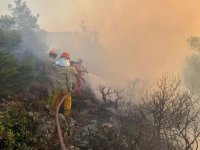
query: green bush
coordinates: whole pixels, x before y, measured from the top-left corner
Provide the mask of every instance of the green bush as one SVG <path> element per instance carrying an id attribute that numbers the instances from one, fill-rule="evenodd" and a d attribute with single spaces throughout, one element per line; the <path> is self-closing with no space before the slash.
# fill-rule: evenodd
<path id="1" fill-rule="evenodd" d="M 7 53 L 0 52 L 0 67 L 1 65 L 0 74 L 0 96 L 2 96 L 4 97 L 9 95 L 12 96 L 16 95 L 18 92 L 29 87 L 30 82 L 33 80 L 34 76 L 35 67 L 34 66 L 34 62 L 31 56 L 21 62 L 17 62 L 16 60 L 11 54 Z"/>
<path id="2" fill-rule="evenodd" d="M 18 63 L 18 74 L 16 80 L 16 85 L 17 89 L 16 87 L 17 92 L 25 89 L 29 87 L 31 81 L 35 78 L 36 72 L 35 64 L 34 59 L 32 56 L 27 56 L 22 62 Z"/>
<path id="3" fill-rule="evenodd" d="M 14 95 L 15 91 L 14 93 L 16 87 L 15 87 L 12 85 L 16 82 L 16 78 L 19 72 L 16 60 L 15 59 L 13 56 L 7 53 L 1 53 L 0 51 L 0 67 L 1 65 L 0 74 L 0 96 Z"/>
<path id="4" fill-rule="evenodd" d="M 14 30 L 8 30 L 0 28 L 0 48 L 5 48 L 10 50 L 14 48 L 21 43 L 22 39 L 22 37 L 20 33 L 18 32 L 20 31 Z"/>
<path id="5" fill-rule="evenodd" d="M 19 149 L 21 150 L 33 149 L 34 142 L 37 141 L 34 139 L 34 135 L 37 124 L 31 117 L 29 117 L 28 113 L 24 111 L 9 110 L 4 116 L 4 118 L 0 120 L 0 149 Z"/>

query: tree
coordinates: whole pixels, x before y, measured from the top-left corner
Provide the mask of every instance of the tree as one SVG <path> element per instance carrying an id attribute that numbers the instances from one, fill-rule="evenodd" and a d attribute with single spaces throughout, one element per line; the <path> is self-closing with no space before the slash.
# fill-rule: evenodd
<path id="1" fill-rule="evenodd" d="M 18 62 L 18 72 L 19 72 L 16 77 L 16 83 L 12 85 L 15 86 L 16 86 L 16 91 L 18 92 L 23 91 L 23 90 L 28 88 L 30 86 L 31 82 L 36 76 L 35 64 L 33 56 L 29 55 L 28 55 L 26 59 L 25 59 L 20 62 Z"/>
<path id="2" fill-rule="evenodd" d="M 97 89 L 100 93 L 102 96 L 103 101 L 106 106 L 115 106 L 113 107 L 118 108 L 119 102 L 124 99 L 121 95 L 121 91 L 118 90 L 113 88 L 110 86 L 103 85 L 99 85 Z"/>
<path id="3" fill-rule="evenodd" d="M 14 0 L 15 5 L 9 5 L 9 8 L 13 18 L 15 22 L 15 28 L 21 33 L 22 37 L 22 45 L 21 43 L 19 49 L 23 49 L 25 51 L 30 51 L 37 58 L 42 58 L 45 56 L 45 52 L 47 49 L 47 47 L 45 41 L 44 42 L 45 36 L 45 32 L 43 31 L 39 28 L 38 19 L 39 15 L 33 15 L 30 9 L 24 0 Z"/>
<path id="4" fill-rule="evenodd" d="M 26 34 L 27 34 L 32 31 L 37 31 L 39 30 L 39 26 L 37 22 L 38 20 L 39 15 L 37 14 L 35 17 L 32 13 L 30 9 L 27 5 L 25 1 L 21 0 L 14 0 L 15 4 L 15 7 L 14 7 L 11 5 L 8 6 L 10 10 L 15 21 L 16 27 L 19 30 Z"/>
<path id="5" fill-rule="evenodd" d="M 183 72 L 183 77 L 185 85 L 190 89 L 193 89 L 196 93 L 200 92 L 200 77 L 199 79 L 200 73 L 200 38 L 198 37 L 190 37 L 188 40 L 188 42 L 192 50 L 192 54 L 187 57 L 185 65 Z"/>
<path id="6" fill-rule="evenodd" d="M 14 29 L 16 29 L 15 25 L 15 21 L 13 17 L 6 15 L 5 16 L 1 16 L 0 19 L 0 28 L 9 30 Z"/>
<path id="7" fill-rule="evenodd" d="M 189 43 L 191 48 L 193 49 L 191 50 L 200 51 L 200 37 L 196 37 L 192 36 L 188 39 L 188 43 Z"/>
<path id="8" fill-rule="evenodd" d="M 12 94 L 16 93 L 14 92 L 15 90 L 15 86 L 14 88 L 13 83 L 15 83 L 15 79 L 18 73 L 18 70 L 17 63 L 14 57 L 10 55 L 7 53 L 0 53 L 0 67 L 1 65 L 0 74 L 0 96 L 14 95 Z"/>
<path id="9" fill-rule="evenodd" d="M 20 33 L 16 30 L 12 30 L 2 29 L 0 27 L 0 49 L 11 50 L 18 46 L 21 42 L 22 41 L 21 37 L 22 38 Z"/>
<path id="10" fill-rule="evenodd" d="M 153 136 L 152 138 L 159 144 L 164 142 L 168 147 L 168 149 L 178 149 L 183 150 L 181 149 L 187 150 L 191 149 L 195 147 L 195 143 L 198 143 L 198 139 L 200 136 L 200 121 L 199 123 L 200 111 L 199 102 L 197 98 L 194 97 L 192 92 L 181 90 L 181 80 L 176 77 L 167 75 L 163 75 L 156 83 L 156 87 L 150 92 L 145 93 L 142 98 L 143 103 L 140 108 L 145 112 L 146 117 L 151 121 L 154 129 Z"/>
<path id="11" fill-rule="evenodd" d="M 30 83 L 34 77 L 34 63 L 30 57 L 25 60 L 22 62 L 17 62 L 17 60 L 11 54 L 3 52 L 0 52 L 0 67 L 1 65 L 0 74 L 0 95 L 1 97 L 14 96 L 20 91 L 29 87 Z"/>
<path id="12" fill-rule="evenodd" d="M 118 120 L 118 127 L 120 132 L 120 136 L 124 139 L 128 146 L 128 150 L 135 150 L 139 149 L 146 150 L 151 150 L 152 145 L 153 143 L 152 138 L 153 128 L 151 123 L 146 117 L 141 109 L 136 105 L 130 102 L 127 102 L 122 106 L 120 108 Z"/>
<path id="13" fill-rule="evenodd" d="M 184 82 L 187 88 L 188 87 L 189 89 L 193 89 L 197 94 L 200 90 L 200 77 L 199 79 L 200 73 L 200 53 L 198 52 L 196 53 L 194 53 L 187 57 L 186 65 L 185 66 L 183 72 Z"/>
<path id="14" fill-rule="evenodd" d="M 0 19 L 0 49 L 11 50 L 18 46 L 22 41 L 22 37 L 19 31 L 15 29 L 15 22 L 13 18 L 14 17 L 12 17 L 5 15 L 6 16 L 1 16 Z"/>

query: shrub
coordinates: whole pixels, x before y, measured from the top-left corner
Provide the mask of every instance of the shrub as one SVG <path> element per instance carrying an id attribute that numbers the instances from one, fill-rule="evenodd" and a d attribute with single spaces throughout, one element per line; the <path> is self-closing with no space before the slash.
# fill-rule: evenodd
<path id="1" fill-rule="evenodd" d="M 8 30 L 0 28 L 0 48 L 4 48 L 10 50 L 14 48 L 19 45 L 19 42 L 20 44 L 22 40 L 21 33 L 20 35 L 19 31 L 15 30 Z"/>
<path id="2" fill-rule="evenodd" d="M 17 91 L 18 92 L 25 89 L 29 87 L 31 82 L 35 77 L 36 72 L 35 68 L 35 64 L 34 59 L 32 56 L 27 56 L 27 58 L 22 61 L 23 62 L 18 63 L 18 74 L 16 79 L 16 83 Z"/>
<path id="3" fill-rule="evenodd" d="M 18 68 L 17 63 L 14 57 L 11 55 L 7 53 L 1 53 L 0 51 L 0 67 L 1 65 L 0 74 L 0 96 L 11 95 L 13 95 L 15 90 L 15 87 L 13 87 L 13 83 L 15 83 L 16 76 L 17 76 L 19 72 L 18 73 Z"/>
<path id="4" fill-rule="evenodd" d="M 0 149 L 32 149 L 33 145 L 35 141 L 34 137 L 35 129 L 35 128 L 37 124 L 28 114 L 27 112 L 23 111 L 9 110 L 9 111 L 5 113 L 4 118 L 0 120 Z"/>
<path id="5" fill-rule="evenodd" d="M 30 57 L 29 57 L 25 60 L 22 62 L 18 63 L 15 58 L 11 54 L 7 53 L 0 52 L 0 67 L 1 65 L 0 74 L 0 96 L 2 96 L 4 97 L 9 95 L 12 96 L 16 95 L 18 92 L 22 90 L 27 88 L 34 77 L 34 71 L 35 71 L 33 59 Z"/>

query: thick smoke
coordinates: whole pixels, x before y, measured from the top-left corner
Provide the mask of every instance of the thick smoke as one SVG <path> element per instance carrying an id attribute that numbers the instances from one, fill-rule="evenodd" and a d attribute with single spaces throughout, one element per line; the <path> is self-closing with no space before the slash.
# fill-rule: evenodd
<path id="1" fill-rule="evenodd" d="M 184 59 L 188 52 L 186 39 L 190 36 L 200 32 L 198 20 L 199 20 L 200 14 L 198 7 L 200 2 L 196 0 L 192 1 L 185 0 L 181 2 L 172 0 L 165 1 L 155 0 L 150 1 L 146 0 L 127 0 L 105 1 L 107 0 L 97 1 L 90 0 L 84 1 L 80 0 L 68 1 L 59 0 L 56 2 L 53 0 L 44 0 L 40 1 L 30 0 L 26 2 L 34 12 L 38 12 L 40 14 L 39 23 L 41 27 L 50 32 L 63 32 L 63 38 L 54 34 L 55 39 L 51 33 L 51 42 L 48 48 L 55 47 L 65 50 L 66 48 L 73 53 L 74 60 L 77 57 L 84 57 L 86 62 L 88 57 L 91 58 L 87 64 L 91 71 L 98 70 L 111 81 L 115 83 L 123 83 L 134 78 L 146 76 L 150 78 L 158 77 L 164 71 L 176 73 L 182 69 Z M 79 39 L 84 39 L 81 32 L 77 31 L 81 20 L 84 20 L 90 27 L 94 27 L 98 30 L 100 43 L 102 44 L 100 52 L 94 51 L 97 47 L 92 47 L 91 44 L 83 44 L 84 42 Z M 55 44 L 55 41 L 60 41 L 56 39 L 61 39 L 63 44 Z M 96 63 L 92 63 L 93 61 L 100 60 L 101 56 L 104 59 Z M 106 64 L 99 68 L 97 67 L 99 63 Z M 92 55 L 96 52 L 98 57 Z M 74 51 L 80 51 L 77 55 Z M 72 43 L 67 43 L 67 41 L 74 42 Z M 68 34 L 70 36 L 65 36 L 64 34 Z M 67 47 L 61 45 L 69 45 Z M 67 40 L 70 38 L 74 40 Z"/>
<path id="2" fill-rule="evenodd" d="M 57 49 L 58 49 L 59 56 L 62 52 L 66 51 L 70 52 L 71 56 L 71 59 L 75 61 L 79 58 L 83 58 L 85 67 L 87 67 L 88 71 L 103 77 L 107 68 L 105 63 L 104 60 L 107 59 L 103 52 L 103 48 L 100 43 L 98 37 L 98 31 L 94 30 L 89 29 L 82 21 L 82 23 L 79 30 L 75 32 L 49 32 L 47 35 L 47 45 L 49 45 L 49 47 L 53 47 Z"/>
<path id="3" fill-rule="evenodd" d="M 84 1 L 79 0 L 71 1 L 64 1 L 60 0 L 56 3 L 52 0 L 48 0 L 48 9 L 43 9 L 45 1 L 28 1 L 35 9 L 41 10 L 40 12 L 41 16 L 40 21 L 42 27 L 50 31 L 58 31 L 62 32 L 69 31 L 76 31 L 79 25 L 80 20 L 84 19 L 87 25 L 91 26 L 95 26 L 99 33 L 100 41 L 103 46 L 103 63 L 106 64 L 107 70 L 106 72 L 102 71 L 105 76 L 115 83 L 123 83 L 134 78 L 148 76 L 146 77 L 153 78 L 159 76 L 164 71 L 178 73 L 182 68 L 184 59 L 188 52 L 187 43 L 186 41 L 189 36 L 194 35 L 199 32 L 198 19 L 200 15 L 198 7 L 200 2 L 198 1 L 182 1 L 182 2 L 171 0 L 165 1 L 155 0 L 151 1 L 145 0 L 127 0 L 105 1 L 107 0 L 97 1 L 90 0 Z M 76 40 L 73 45 L 77 44 L 76 49 L 70 51 L 79 51 L 82 42 Z M 96 55 L 90 56 L 94 53 L 83 53 L 96 60 Z M 94 47 L 84 46 L 92 51 Z M 56 8 L 60 8 L 53 11 Z"/>
<path id="4" fill-rule="evenodd" d="M 200 88 L 200 69 L 199 71 L 200 63 L 200 55 L 198 51 L 197 53 L 193 53 L 193 54 L 187 57 L 185 65 L 183 72 L 183 76 L 184 82 L 186 86 L 187 87 L 191 90 L 195 92 L 195 93 L 199 93 L 200 89 L 199 86 Z"/>
<path id="5" fill-rule="evenodd" d="M 16 48 L 11 50 L 11 52 L 19 58 L 26 57 L 27 55 L 31 55 L 38 59 L 39 60 L 43 60 L 46 55 L 45 53 L 47 50 L 46 40 L 45 39 L 46 31 L 40 29 L 40 27 L 38 23 L 38 19 L 39 15 L 37 14 L 33 14 L 31 10 L 27 4 L 26 1 L 20 0 L 15 0 L 14 3 L 8 5 L 7 8 L 9 11 L 9 15 L 1 16 L 1 23 L 7 25 L 7 27 L 2 26 L 4 30 L 5 29 L 10 30 L 15 30 L 20 33 L 21 37 L 21 42 Z"/>
<path id="6" fill-rule="evenodd" d="M 45 52 L 49 49 L 48 48 L 46 44 L 46 41 L 44 40 L 45 38 L 45 34 L 42 32 L 36 32 L 38 33 L 34 33 L 28 36 L 23 36 L 23 40 L 22 42 L 15 51 L 12 51 L 17 55 L 22 55 L 26 56 L 26 54 L 31 55 L 33 55 L 37 60 L 42 61 L 46 59 L 47 57 L 47 53 Z"/>

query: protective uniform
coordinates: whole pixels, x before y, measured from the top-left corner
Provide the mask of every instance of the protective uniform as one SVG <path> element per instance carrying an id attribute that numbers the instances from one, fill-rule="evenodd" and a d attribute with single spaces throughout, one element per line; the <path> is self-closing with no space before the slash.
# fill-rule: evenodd
<path id="1" fill-rule="evenodd" d="M 46 60 L 44 64 L 44 69 L 46 78 L 47 78 L 48 94 L 50 96 L 52 96 L 53 92 L 53 84 L 55 76 L 54 63 L 55 65 L 56 60 L 57 52 L 56 54 L 56 49 L 54 48 L 49 51 L 49 56 Z"/>
<path id="2" fill-rule="evenodd" d="M 80 95 L 81 95 L 82 91 L 81 86 L 82 88 L 82 79 L 79 77 L 82 77 L 84 74 L 84 69 L 81 64 L 82 64 L 83 61 L 80 57 L 75 64 L 75 68 L 78 76 L 77 79 L 77 89 L 78 87 L 77 94 Z"/>
<path id="3" fill-rule="evenodd" d="M 69 66 L 68 67 L 68 63 L 63 64 L 63 59 L 61 59 L 59 58 L 55 65 L 55 69 L 56 75 L 55 81 L 53 86 L 54 88 L 54 95 L 51 107 L 50 115 L 54 115 L 56 111 L 56 109 L 60 100 L 67 94 L 67 96 L 64 102 L 64 114 L 66 117 L 70 115 L 71 109 L 71 93 L 68 92 L 70 92 L 74 89 L 72 89 L 73 81 L 73 74 L 75 73 L 75 69 L 74 69 Z M 61 58 L 65 58 L 66 62 L 68 62 L 68 57 L 63 57 L 63 55 L 61 55 Z"/>
<path id="4" fill-rule="evenodd" d="M 74 66 L 70 66 L 66 68 L 67 70 L 67 76 L 68 76 L 67 80 L 67 84 L 68 88 L 72 87 L 72 90 L 77 88 L 77 82 L 76 75 L 77 73 Z"/>

